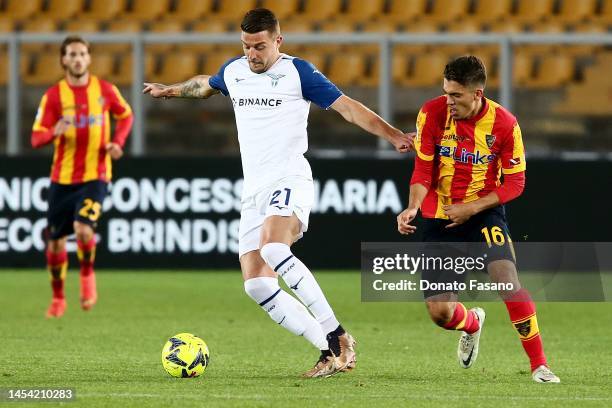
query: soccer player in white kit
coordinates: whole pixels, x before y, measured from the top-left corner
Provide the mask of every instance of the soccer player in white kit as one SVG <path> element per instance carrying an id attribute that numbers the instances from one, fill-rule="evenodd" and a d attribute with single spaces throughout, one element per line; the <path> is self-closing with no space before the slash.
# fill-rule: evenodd
<path id="1" fill-rule="evenodd" d="M 143 92 L 157 98 L 206 98 L 219 93 L 230 97 L 234 107 L 244 178 L 239 236 L 239 256 L 246 293 L 265 310 L 274 321 L 296 335 L 301 335 L 322 352 L 314 367 L 303 375 L 307 377 L 326 377 L 355 367 L 354 339 L 340 324 L 311 271 L 291 251 L 291 245 L 300 238 L 307 229 L 314 198 L 313 180 L 309 164 L 304 155 L 307 149 L 307 120 L 311 101 L 324 109 L 333 108 L 348 121 L 392 143 L 398 152 L 411 151 L 413 134 L 406 134 L 390 125 L 362 104 L 345 95 L 309 62 L 280 53 L 279 48 L 283 42 L 278 21 L 270 10 L 260 8 L 248 11 L 241 24 L 244 55 L 228 60 L 214 76 L 199 75 L 182 83 L 171 85 L 145 83 Z M 279 287 L 279 274 L 300 301 Z"/>

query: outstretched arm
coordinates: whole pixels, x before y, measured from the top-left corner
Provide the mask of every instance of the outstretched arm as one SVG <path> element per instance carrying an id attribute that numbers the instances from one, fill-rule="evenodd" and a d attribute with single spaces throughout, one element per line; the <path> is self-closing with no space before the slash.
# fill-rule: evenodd
<path id="1" fill-rule="evenodd" d="M 145 94 L 149 93 L 153 98 L 170 98 L 174 97 L 183 98 L 200 98 L 205 99 L 220 92 L 216 89 L 212 88 L 209 83 L 210 76 L 206 75 L 198 75 L 184 82 L 170 85 L 166 85 L 157 83 L 144 83 L 143 93 Z"/>
<path id="2" fill-rule="evenodd" d="M 413 150 L 413 143 L 414 133 L 404 133 L 398 129 L 392 126 L 374 112 L 361 103 L 343 94 L 330 106 L 342 115 L 344 119 L 351 123 L 355 124 L 368 132 L 385 139 L 395 146 L 397 151 L 403 153 Z"/>

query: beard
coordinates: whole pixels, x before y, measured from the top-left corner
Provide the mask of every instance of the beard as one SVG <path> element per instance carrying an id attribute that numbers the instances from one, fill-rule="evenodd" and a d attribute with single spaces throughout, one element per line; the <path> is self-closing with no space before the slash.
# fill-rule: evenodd
<path id="1" fill-rule="evenodd" d="M 80 72 L 74 70 L 69 67 L 65 67 L 69 75 L 75 78 L 79 79 L 89 72 L 85 69 Z"/>
<path id="2" fill-rule="evenodd" d="M 255 64 L 251 62 L 249 62 L 249 66 L 252 72 L 257 73 L 257 74 L 265 72 L 265 65 L 262 63 Z"/>

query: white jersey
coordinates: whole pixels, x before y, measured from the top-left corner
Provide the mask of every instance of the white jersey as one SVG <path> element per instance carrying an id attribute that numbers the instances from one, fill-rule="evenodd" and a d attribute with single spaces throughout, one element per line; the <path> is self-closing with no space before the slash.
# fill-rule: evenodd
<path id="1" fill-rule="evenodd" d="M 210 86 L 231 97 L 234 109 L 238 133 L 244 178 L 242 198 L 251 196 L 287 176 L 303 176 L 312 180 L 311 169 L 304 155 L 308 148 L 307 131 L 307 121 L 311 101 L 324 109 L 328 109 L 343 93 L 311 64 L 298 58 L 281 54 L 280 58 L 265 72 L 258 74 L 251 71 L 246 57 L 237 57 L 226 62 L 216 75 L 210 77 L 209 82 Z"/>

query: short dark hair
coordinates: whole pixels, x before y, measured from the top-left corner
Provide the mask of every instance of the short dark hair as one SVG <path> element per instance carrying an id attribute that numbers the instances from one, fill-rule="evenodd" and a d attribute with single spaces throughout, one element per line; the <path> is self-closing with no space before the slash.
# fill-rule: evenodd
<path id="1" fill-rule="evenodd" d="M 87 48 L 88 53 L 89 51 L 90 45 L 88 41 L 79 36 L 69 36 L 64 39 L 64 40 L 61 45 L 60 49 L 60 53 L 61 57 L 65 56 L 66 54 L 68 45 L 75 43 L 79 43 L 84 44 Z"/>
<path id="2" fill-rule="evenodd" d="M 481 59 L 472 55 L 455 58 L 446 65 L 444 71 L 444 78 L 448 80 L 457 82 L 464 86 L 480 86 L 484 87 L 486 83 L 486 69 Z"/>
<path id="3" fill-rule="evenodd" d="M 279 22 L 273 12 L 265 8 L 258 8 L 250 10 L 246 13 L 242 21 L 241 26 L 242 31 L 251 34 L 257 33 L 263 31 L 267 31 L 272 34 L 279 32 Z"/>

